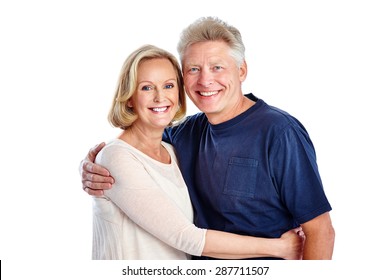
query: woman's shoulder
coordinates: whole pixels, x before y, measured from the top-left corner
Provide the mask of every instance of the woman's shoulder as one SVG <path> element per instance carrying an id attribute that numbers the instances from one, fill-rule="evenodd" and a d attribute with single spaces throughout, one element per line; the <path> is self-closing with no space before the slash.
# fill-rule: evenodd
<path id="1" fill-rule="evenodd" d="M 172 155 L 176 157 L 175 154 L 175 150 L 172 144 L 168 143 L 164 141 L 161 142 L 161 143 L 168 151 L 171 155 L 172 157 Z"/>
<path id="2" fill-rule="evenodd" d="M 116 151 L 122 151 L 125 149 L 130 149 L 131 147 L 129 144 L 122 140 L 117 138 L 113 139 L 112 139 L 106 142 L 106 144 L 100 152 L 101 153 L 112 153 Z"/>
<path id="3" fill-rule="evenodd" d="M 162 141 L 162 145 L 166 148 L 170 155 L 173 160 L 173 161 L 177 162 L 177 159 L 175 149 L 172 144 Z"/>
<path id="4" fill-rule="evenodd" d="M 98 154 L 96 158 L 96 163 L 100 162 L 101 163 L 114 160 L 119 160 L 123 157 L 130 154 L 133 154 L 133 147 L 124 141 L 118 138 L 107 141 L 106 144 Z"/>

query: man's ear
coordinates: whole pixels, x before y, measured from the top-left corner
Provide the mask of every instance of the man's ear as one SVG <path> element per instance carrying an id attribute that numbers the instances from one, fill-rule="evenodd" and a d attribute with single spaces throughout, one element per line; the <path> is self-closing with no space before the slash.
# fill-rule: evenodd
<path id="1" fill-rule="evenodd" d="M 241 82 L 245 81 L 245 80 L 247 76 L 247 65 L 245 60 L 244 60 L 239 69 L 239 74 L 240 80 Z"/>

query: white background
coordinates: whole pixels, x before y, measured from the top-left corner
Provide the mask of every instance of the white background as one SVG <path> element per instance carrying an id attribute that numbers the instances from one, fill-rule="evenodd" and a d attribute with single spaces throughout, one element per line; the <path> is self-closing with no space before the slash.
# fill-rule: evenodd
<path id="1" fill-rule="evenodd" d="M 320 276 L 389 274 L 384 265 L 390 249 L 388 236 L 389 192 L 389 115 L 388 102 L 390 90 L 390 10 L 387 1 L 256 1 L 250 0 L 146 1 L 0 1 L 0 95 L 1 145 L 0 258 L 2 262 L 2 273 L 10 279 L 19 279 L 23 276 L 50 275 L 57 279 L 72 275 L 93 275 L 92 279 L 116 277 L 120 269 L 104 270 L 106 263 L 91 262 L 91 198 L 82 191 L 78 168 L 81 160 L 93 145 L 114 138 L 119 131 L 110 127 L 106 117 L 121 65 L 129 53 L 144 43 L 156 44 L 176 54 L 176 44 L 182 29 L 201 16 L 217 16 L 239 28 L 246 44 L 249 73 L 244 89 L 297 117 L 306 127 L 315 145 L 324 186 L 333 208 L 331 214 L 336 232 L 334 260 L 328 269 L 311 269 Z M 301 279 L 310 268 L 295 272 Z M 190 106 L 189 113 L 197 112 L 196 107 Z"/>

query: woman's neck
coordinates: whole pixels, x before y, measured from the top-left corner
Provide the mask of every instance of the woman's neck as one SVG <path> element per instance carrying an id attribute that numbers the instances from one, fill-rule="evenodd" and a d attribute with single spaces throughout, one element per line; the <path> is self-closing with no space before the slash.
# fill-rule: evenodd
<path id="1" fill-rule="evenodd" d="M 126 142 L 140 151 L 152 158 L 156 160 L 166 164 L 170 163 L 170 156 L 167 150 L 161 144 L 162 140 L 162 136 L 163 130 L 148 130 L 143 128 L 136 125 L 132 125 L 121 133 L 118 138 Z"/>

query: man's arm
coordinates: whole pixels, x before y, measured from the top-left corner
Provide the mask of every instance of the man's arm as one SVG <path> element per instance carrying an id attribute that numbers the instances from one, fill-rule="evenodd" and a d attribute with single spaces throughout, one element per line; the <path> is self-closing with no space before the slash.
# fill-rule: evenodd
<path id="1" fill-rule="evenodd" d="M 79 167 L 79 171 L 82 179 L 82 189 L 90 195 L 99 196 L 103 195 L 104 191 L 111 188 L 115 180 L 111 176 L 109 171 L 100 165 L 94 163 L 96 157 L 100 150 L 105 146 L 104 141 L 89 150 L 89 152 L 85 158 L 81 162 Z"/>
<path id="2" fill-rule="evenodd" d="M 328 260 L 332 259 L 334 245 L 335 239 L 335 232 L 331 220 L 329 212 L 327 212 L 301 225 L 306 237 L 303 255 L 303 260 Z"/>

